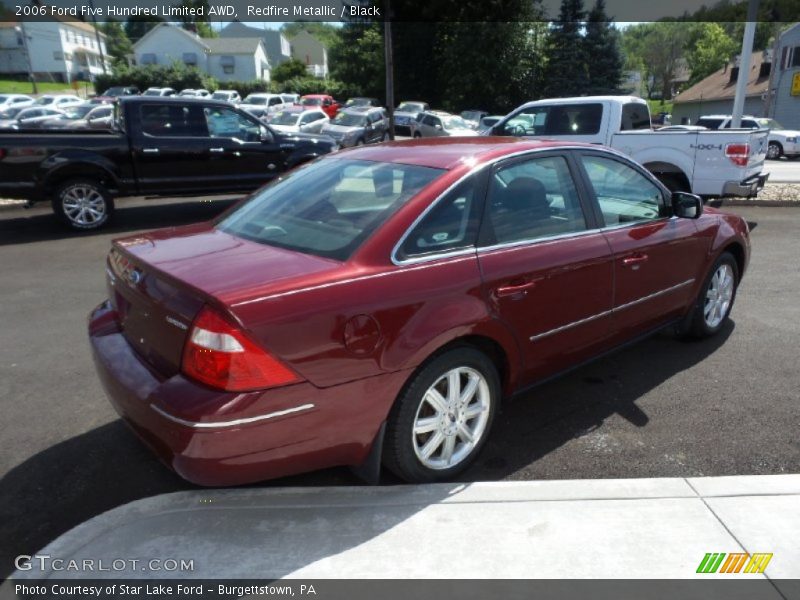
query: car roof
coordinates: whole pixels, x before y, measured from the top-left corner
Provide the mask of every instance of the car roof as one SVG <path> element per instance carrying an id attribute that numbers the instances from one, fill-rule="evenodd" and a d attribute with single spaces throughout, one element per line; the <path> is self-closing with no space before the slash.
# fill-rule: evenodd
<path id="1" fill-rule="evenodd" d="M 478 164 L 527 151 L 576 146 L 597 149 L 598 145 L 548 140 L 531 140 L 513 137 L 435 137 L 402 141 L 386 142 L 376 145 L 367 145 L 341 151 L 329 156 L 333 158 L 342 158 L 383 162 L 391 162 L 451 170 L 461 165 L 472 163 Z"/>
<path id="2" fill-rule="evenodd" d="M 130 97 L 121 97 L 117 101 L 127 104 L 151 103 L 155 102 L 167 104 L 201 104 L 207 106 L 215 106 L 231 108 L 231 105 L 224 101 L 198 97 L 186 96 L 132 96 Z"/>

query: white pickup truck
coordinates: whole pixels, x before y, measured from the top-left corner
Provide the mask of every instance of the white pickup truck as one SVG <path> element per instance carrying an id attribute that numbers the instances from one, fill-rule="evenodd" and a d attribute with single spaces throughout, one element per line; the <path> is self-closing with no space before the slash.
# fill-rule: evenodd
<path id="1" fill-rule="evenodd" d="M 753 197 L 762 189 L 769 175 L 762 172 L 766 157 L 769 133 L 767 129 L 659 131 L 652 129 L 648 105 L 642 98 L 627 96 L 594 96 L 540 100 L 524 104 L 513 111 L 494 126 L 486 135 L 519 136 L 601 144 L 614 148 L 629 156 L 647 168 L 672 191 L 689 191 L 704 197 L 740 196 Z"/>

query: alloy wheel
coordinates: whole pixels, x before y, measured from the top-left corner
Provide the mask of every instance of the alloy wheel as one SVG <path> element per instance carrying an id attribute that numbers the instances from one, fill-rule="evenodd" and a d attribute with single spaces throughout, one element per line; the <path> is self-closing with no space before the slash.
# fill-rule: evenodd
<path id="1" fill-rule="evenodd" d="M 76 185 L 63 190 L 61 200 L 64 213 L 71 222 L 80 227 L 86 228 L 94 226 L 103 221 L 107 215 L 106 201 L 101 193 L 91 186 L 85 185 Z"/>
<path id="2" fill-rule="evenodd" d="M 731 305 L 734 289 L 734 275 L 733 270 L 729 264 L 721 264 L 716 270 L 709 283 L 706 293 L 703 312 L 705 322 L 707 326 L 713 329 L 719 326 L 726 316 Z"/>
<path id="3" fill-rule="evenodd" d="M 486 430 L 490 415 L 491 395 L 488 380 L 478 371 L 468 367 L 456 367 L 443 374 L 424 394 L 415 415 L 412 431 L 412 441 L 416 456 L 423 465 L 434 470 L 449 469 L 459 464 L 469 457 L 480 442 Z"/>

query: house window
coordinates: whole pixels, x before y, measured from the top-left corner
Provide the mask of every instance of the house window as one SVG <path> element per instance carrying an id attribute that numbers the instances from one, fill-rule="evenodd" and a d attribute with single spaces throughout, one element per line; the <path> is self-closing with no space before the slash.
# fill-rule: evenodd
<path id="1" fill-rule="evenodd" d="M 183 62 L 188 66 L 197 66 L 197 53 L 183 53 Z"/>
<path id="2" fill-rule="evenodd" d="M 800 46 L 795 46 L 791 52 L 791 56 L 790 67 L 800 67 Z"/>
<path id="3" fill-rule="evenodd" d="M 157 59 L 156 54 L 152 53 L 144 53 L 141 58 L 141 65 L 152 65 L 157 64 Z"/>
<path id="4" fill-rule="evenodd" d="M 224 74 L 233 74 L 235 71 L 235 56 L 221 56 L 220 60 L 220 64 Z"/>

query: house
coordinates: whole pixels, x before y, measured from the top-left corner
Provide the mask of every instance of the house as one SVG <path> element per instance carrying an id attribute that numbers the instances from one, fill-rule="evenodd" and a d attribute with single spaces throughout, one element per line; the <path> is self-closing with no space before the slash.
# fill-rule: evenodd
<path id="1" fill-rule="evenodd" d="M 197 68 L 221 81 L 233 81 L 270 80 L 270 67 L 263 41 L 260 37 L 244 38 L 202 38 L 182 28 L 165 23 L 162 23 L 153 28 L 133 45 L 135 63 L 139 65 L 169 65 L 176 62 Z"/>
<path id="2" fill-rule="evenodd" d="M 91 24 L 68 18 L 55 18 L 51 20 L 34 21 L 30 20 L 0 22 L 0 74 L 28 77 L 30 71 L 39 80 L 48 80 L 68 83 L 77 80 L 88 81 L 111 68 L 106 48 L 105 34 L 97 31 Z"/>
<path id="3" fill-rule="evenodd" d="M 739 70 L 738 58 L 721 69 L 680 93 L 674 100 L 672 115 L 672 122 L 676 124 L 695 123 L 702 115 L 715 114 L 731 114 Z M 750 66 L 747 83 L 744 113 L 755 116 L 763 116 L 763 99 L 768 88 L 771 68 L 771 60 L 768 52 L 754 52 L 751 56 Z"/>
<path id="4" fill-rule="evenodd" d="M 306 31 L 302 31 L 290 40 L 292 58 L 299 60 L 305 64 L 309 74 L 315 77 L 323 78 L 327 78 L 329 73 L 327 49 L 319 40 Z"/>
<path id="5" fill-rule="evenodd" d="M 264 44 L 269 62 L 273 68 L 278 65 L 291 59 L 291 48 L 288 40 L 279 30 L 261 29 L 247 25 L 246 24 L 236 21 L 231 23 L 219 31 L 220 38 L 255 38 L 260 37 Z"/>
<path id="6" fill-rule="evenodd" d="M 795 23 L 780 35 L 771 49 L 752 53 L 747 83 L 744 114 L 775 119 L 788 129 L 800 129 L 800 23 Z M 732 114 L 739 60 L 737 59 L 678 95 L 675 99 L 672 117 L 673 123 L 694 122 L 704 114 Z"/>

